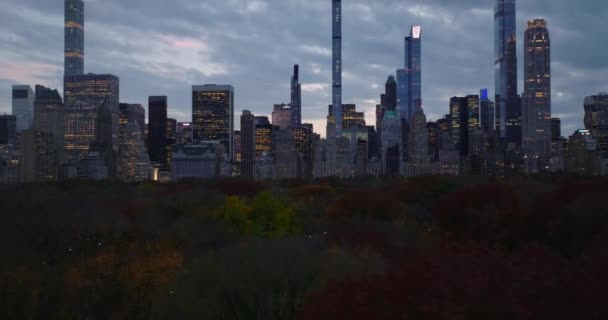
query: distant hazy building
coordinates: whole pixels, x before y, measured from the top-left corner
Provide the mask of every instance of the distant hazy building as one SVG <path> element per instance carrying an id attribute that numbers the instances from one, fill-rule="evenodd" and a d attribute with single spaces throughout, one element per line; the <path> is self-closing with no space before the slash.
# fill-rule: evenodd
<path id="1" fill-rule="evenodd" d="M 33 118 L 33 111 L 35 96 L 34 92 L 29 85 L 14 85 L 12 88 L 12 114 L 16 117 L 17 127 L 17 131 L 20 132 L 20 131 L 32 128 Z"/>
<path id="2" fill-rule="evenodd" d="M 19 163 L 20 181 L 26 183 L 40 181 L 54 181 L 57 177 L 57 165 L 56 161 L 57 157 L 55 151 L 52 135 L 46 132 L 39 131 L 32 129 L 27 129 L 22 132 Z"/>
<path id="3" fill-rule="evenodd" d="M 294 141 L 293 132 L 289 130 L 280 129 L 273 132 L 273 152 L 272 152 L 274 160 L 274 179 L 280 180 L 285 179 L 294 179 L 298 177 L 298 163 L 301 157 L 296 151 Z"/>
<path id="4" fill-rule="evenodd" d="M 180 145 L 191 144 L 192 142 L 192 123 L 190 122 L 178 122 L 176 126 L 176 145 Z"/>
<path id="5" fill-rule="evenodd" d="M 168 166 L 167 159 L 167 108 L 168 108 L 166 96 L 149 96 L 148 113 L 148 147 L 149 157 L 151 162 L 165 166 Z"/>
<path id="6" fill-rule="evenodd" d="M 65 46 L 64 55 L 65 61 L 64 70 L 65 76 L 82 75 L 84 72 L 84 44 L 85 46 L 84 35 L 85 22 L 84 15 L 84 2 L 80 0 L 65 0 L 65 25 L 64 29 L 65 35 Z"/>
<path id="7" fill-rule="evenodd" d="M 600 154 L 598 151 L 599 143 L 592 135 L 589 130 L 578 130 L 569 138 L 567 155 L 565 160 L 566 170 L 569 173 L 588 176 L 597 176 L 600 172 Z"/>
<path id="8" fill-rule="evenodd" d="M 34 129 L 51 135 L 52 139 L 52 146 L 56 157 L 53 161 L 53 165 L 59 166 L 65 164 L 66 160 L 65 147 L 64 138 L 65 140 L 65 119 L 66 111 L 62 99 L 57 90 L 52 90 L 43 86 L 38 85 L 36 88 L 36 97 L 34 107 L 34 121 L 33 125 Z"/>
<path id="9" fill-rule="evenodd" d="M 110 114 L 111 122 L 112 147 L 117 153 L 118 147 L 119 87 L 119 78 L 113 75 L 107 75 L 88 74 L 84 75 L 65 76 L 64 80 L 64 102 L 66 110 L 65 123 L 65 141 L 68 159 L 69 163 L 76 165 L 80 159 L 84 158 L 89 152 L 90 145 L 96 139 L 99 109 L 104 109 Z"/>
<path id="10" fill-rule="evenodd" d="M 11 144 L 0 144 L 0 185 L 13 184 L 19 183 L 19 156 L 20 158 L 19 146 L 15 146 L 12 142 Z M 0 116 L 0 132 L 1 130 L 2 120 L 2 116 Z"/>
<path id="11" fill-rule="evenodd" d="M 256 146 L 256 133 L 255 116 L 248 110 L 244 110 L 241 116 L 241 135 L 240 139 L 241 143 L 241 176 L 249 178 L 253 178 L 255 174 Z"/>
<path id="12" fill-rule="evenodd" d="M 292 126 L 294 127 L 298 126 L 302 124 L 302 104 L 301 85 L 299 79 L 299 65 L 294 65 L 294 69 L 293 74 L 291 78 L 291 97 L 292 119 Z"/>
<path id="13" fill-rule="evenodd" d="M 193 143 L 200 143 L 206 141 L 219 141 L 224 147 L 228 155 L 228 160 L 232 162 L 233 156 L 234 107 L 234 88 L 229 85 L 219 85 L 209 84 L 201 86 L 193 86 L 192 91 L 193 98 L 192 105 L 193 139 Z"/>
<path id="14" fill-rule="evenodd" d="M 196 178 L 203 179 L 215 177 L 226 177 L 231 175 L 230 170 L 231 166 L 228 160 L 226 150 L 223 144 L 216 141 L 207 141 L 193 145 L 189 145 L 177 146 L 174 152 L 171 171 L 173 180 L 177 181 L 189 178 Z"/>
<path id="15" fill-rule="evenodd" d="M 598 143 L 599 150 L 604 154 L 608 152 L 608 93 L 600 93 L 597 95 L 590 96 L 585 98 L 584 105 L 585 116 L 584 117 L 585 128 L 589 131 L 591 135 Z"/>
<path id="16" fill-rule="evenodd" d="M 461 167 L 461 159 L 460 152 L 457 148 L 455 143 L 451 135 L 447 133 L 441 133 L 440 138 L 439 154 L 438 155 L 440 168 L 439 173 L 441 175 L 456 176 L 460 175 Z"/>
<path id="17" fill-rule="evenodd" d="M 144 108 L 141 104 L 135 104 L 119 103 L 119 136 L 123 134 L 120 130 L 122 128 L 129 122 L 136 122 L 141 131 L 141 135 L 146 142 L 146 112 Z"/>
<path id="18" fill-rule="evenodd" d="M 551 61 L 549 33 L 546 20 L 538 19 L 528 22 L 524 40 L 524 93 L 522 99 L 523 136 L 522 140 L 524 152 L 527 158 L 536 158 L 541 163 L 548 160 L 551 150 Z"/>
<path id="19" fill-rule="evenodd" d="M 422 109 L 420 109 L 412 114 L 409 138 L 409 148 L 408 146 L 409 157 L 408 161 L 410 165 L 416 165 L 421 166 L 430 164 L 429 137 L 429 133 L 428 133 L 426 117 Z"/>
<path id="20" fill-rule="evenodd" d="M 174 148 L 175 148 L 177 136 L 177 120 L 172 118 L 168 118 L 166 127 L 167 127 L 166 153 L 166 161 L 167 167 L 170 167 L 171 165 L 173 153 Z"/>
<path id="21" fill-rule="evenodd" d="M 276 104 L 273 106 L 272 119 L 272 125 L 278 127 L 282 130 L 290 130 L 292 127 L 292 119 L 293 111 L 290 105 L 286 104 Z"/>
<path id="22" fill-rule="evenodd" d="M 17 121 L 15 115 L 0 115 L 0 145 L 14 144 L 17 134 L 16 123 Z"/>

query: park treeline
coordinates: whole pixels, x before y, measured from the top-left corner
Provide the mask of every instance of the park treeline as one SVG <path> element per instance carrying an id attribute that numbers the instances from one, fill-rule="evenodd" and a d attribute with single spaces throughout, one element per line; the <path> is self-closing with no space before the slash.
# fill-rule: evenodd
<path id="1" fill-rule="evenodd" d="M 434 177 L 401 180 L 365 179 L 347 180 L 258 182 L 236 179 L 189 181 L 173 184 L 128 184 L 84 181 L 55 184 L 32 184 L 0 188 L 0 319 L 241 319 L 245 320 L 316 319 L 608 319 L 608 305 L 605 301 L 608 289 L 608 179 L 550 175 L 547 177 L 500 179 Z"/>

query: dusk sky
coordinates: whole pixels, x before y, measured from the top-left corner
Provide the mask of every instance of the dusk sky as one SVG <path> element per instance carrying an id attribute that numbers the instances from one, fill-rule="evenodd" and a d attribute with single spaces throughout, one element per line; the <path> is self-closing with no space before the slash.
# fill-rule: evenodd
<path id="1" fill-rule="evenodd" d="M 85 0 L 85 72 L 110 73 L 120 77 L 120 102 L 140 103 L 146 107 L 149 95 L 168 95 L 170 117 L 190 122 L 191 86 L 209 83 L 230 84 L 235 87 L 235 116 L 240 116 L 242 109 L 250 109 L 257 115 L 270 115 L 273 103 L 288 102 L 290 79 L 293 64 L 300 64 L 303 99 L 303 120 L 315 124 L 315 131 L 324 134 L 328 106 L 331 102 L 331 0 Z M 423 106 L 428 118 L 433 120 L 448 112 L 449 97 L 478 93 L 480 88 L 494 89 L 493 0 L 343 0 L 343 103 L 356 103 L 358 110 L 366 112 L 368 124 L 374 124 L 374 110 L 388 75 L 403 67 L 404 39 L 413 23 L 423 25 Z M 548 20 L 552 43 L 553 115 L 562 118 L 564 136 L 583 126 L 583 100 L 585 96 L 608 90 L 608 46 L 605 33 L 608 26 L 608 7 L 603 0 L 527 0 L 518 2 L 518 25 L 519 91 L 522 92 L 523 34 L 526 20 L 543 17 Z M 11 113 L 11 91 L 12 84 L 40 84 L 62 90 L 64 33 L 64 0 L 4 0 L 0 16 L 0 113 Z"/>

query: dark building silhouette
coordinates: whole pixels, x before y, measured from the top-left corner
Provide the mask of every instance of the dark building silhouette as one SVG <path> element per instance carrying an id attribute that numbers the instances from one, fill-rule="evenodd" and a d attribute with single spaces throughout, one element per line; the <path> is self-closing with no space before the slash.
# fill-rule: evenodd
<path id="1" fill-rule="evenodd" d="M 90 151 L 97 153 L 104 161 L 108 171 L 108 177 L 117 177 L 118 151 L 114 149 L 113 138 L 113 116 L 110 110 L 106 108 L 98 108 L 96 120 L 97 121 L 95 138 L 90 147 Z"/>
<path id="2" fill-rule="evenodd" d="M 167 121 L 167 137 L 166 150 L 167 166 L 171 167 L 173 154 L 175 148 L 177 135 L 177 121 L 176 119 L 168 118 Z"/>
<path id="3" fill-rule="evenodd" d="M 590 96 L 585 98 L 584 105 L 585 116 L 584 121 L 585 127 L 589 132 L 593 139 L 597 140 L 599 150 L 603 153 L 608 152 L 608 93 L 600 93 L 597 95 Z"/>
<path id="4" fill-rule="evenodd" d="M 562 137 L 561 128 L 561 119 L 559 118 L 552 118 L 551 121 L 551 134 L 552 140 L 558 140 Z"/>
<path id="5" fill-rule="evenodd" d="M 167 96 L 149 96 L 148 117 L 148 148 L 150 160 L 151 162 L 161 164 L 165 166 L 168 165 L 167 160 Z"/>
<path id="6" fill-rule="evenodd" d="M 483 88 L 480 92 L 480 127 L 484 133 L 489 134 L 493 133 L 495 128 L 495 104 L 489 99 L 488 94 L 488 90 Z"/>
<path id="7" fill-rule="evenodd" d="M 391 110 L 395 111 L 397 107 L 397 83 L 393 75 L 389 76 L 385 85 L 385 93 L 384 102 L 383 104 L 386 110 Z"/>
<path id="8" fill-rule="evenodd" d="M 299 81 L 299 65 L 294 65 L 294 69 L 293 74 L 291 80 L 291 98 L 292 120 L 292 126 L 294 127 L 298 126 L 302 124 L 302 108 L 301 85 Z"/>
<path id="9" fill-rule="evenodd" d="M 14 142 L 16 137 L 16 123 L 17 121 L 15 116 L 11 115 L 0 115 L 0 144 L 5 145 Z"/>
<path id="10" fill-rule="evenodd" d="M 408 124 L 412 115 L 422 107 L 422 66 L 421 62 L 422 56 L 422 41 L 421 26 L 411 26 L 410 35 L 405 38 L 405 42 L 404 69 L 398 70 L 397 72 L 398 92 L 397 92 L 400 117 L 408 119 Z"/>
<path id="11" fill-rule="evenodd" d="M 141 136 L 145 138 L 145 130 L 146 126 L 145 119 L 146 113 L 144 107 L 140 104 L 132 104 L 122 103 L 119 105 L 120 115 L 120 124 L 125 127 L 127 123 L 131 122 L 135 122 L 141 132 Z"/>
<path id="12" fill-rule="evenodd" d="M 255 116 L 248 110 L 244 110 L 241 116 L 241 135 L 240 139 L 241 147 L 241 176 L 248 178 L 253 178 L 255 171 L 256 147 L 256 133 Z"/>

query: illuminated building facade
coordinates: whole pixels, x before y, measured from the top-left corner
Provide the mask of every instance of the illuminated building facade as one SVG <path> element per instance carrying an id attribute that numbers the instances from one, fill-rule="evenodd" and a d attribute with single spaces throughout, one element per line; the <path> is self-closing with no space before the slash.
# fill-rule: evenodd
<path id="1" fill-rule="evenodd" d="M 273 132 L 276 128 L 270 123 L 268 117 L 258 116 L 255 119 L 255 155 L 256 159 L 260 158 L 265 154 L 270 156 L 272 151 L 273 139 Z"/>
<path id="2" fill-rule="evenodd" d="M 192 123 L 190 122 L 178 122 L 176 126 L 176 145 L 192 144 Z"/>
<path id="3" fill-rule="evenodd" d="M 547 20 L 538 19 L 528 22 L 524 38 L 524 93 L 522 99 L 523 139 L 522 146 L 527 157 L 546 159 L 550 156 L 551 148 L 551 57 L 549 32 L 547 28 Z"/>
<path id="4" fill-rule="evenodd" d="M 118 141 L 119 133 L 118 129 L 119 107 L 119 78 L 113 75 L 88 74 L 84 75 L 65 76 L 64 81 L 64 103 L 66 108 L 65 127 L 65 140 L 68 162 L 75 165 L 88 154 L 91 143 L 96 139 L 99 109 L 104 109 L 110 116 L 111 143 L 113 151 L 118 152 Z"/>
<path id="5" fill-rule="evenodd" d="M 219 141 L 224 147 L 228 155 L 228 160 L 232 162 L 233 156 L 234 106 L 234 88 L 229 85 L 221 85 L 207 84 L 209 85 L 195 86 L 192 87 L 192 113 L 193 135 L 193 143 L 197 144 L 206 141 Z"/>
<path id="6" fill-rule="evenodd" d="M 82 0 L 65 0 L 65 51 L 64 49 L 65 61 L 64 70 L 65 76 L 82 75 L 84 71 L 84 4 Z"/>

